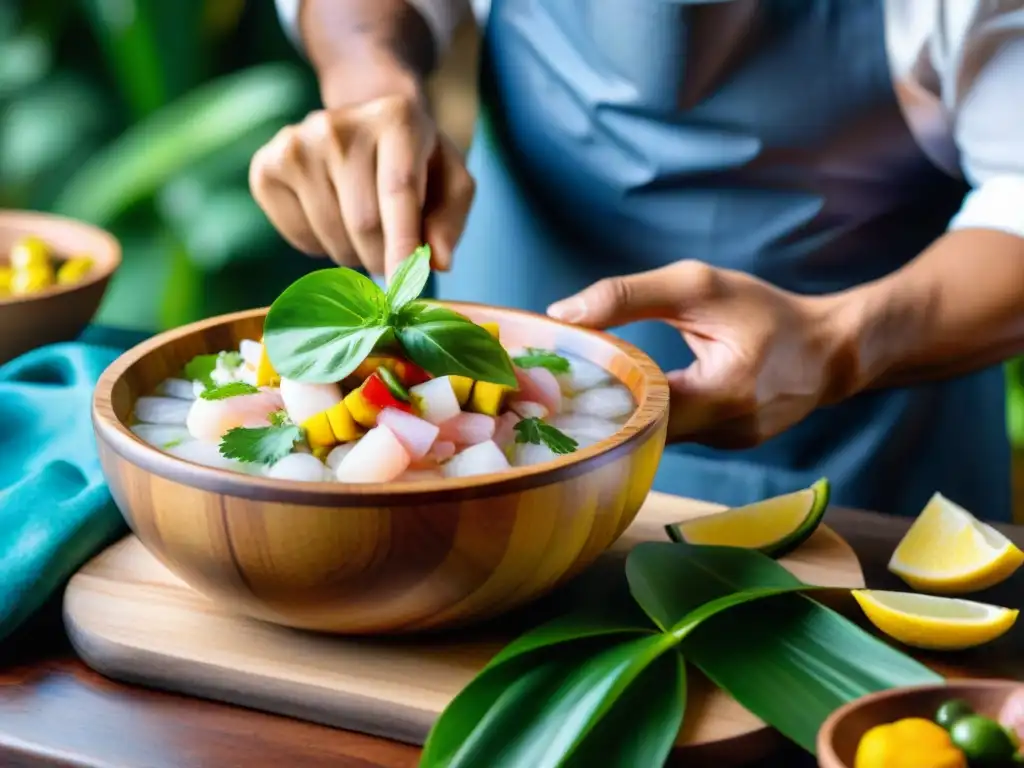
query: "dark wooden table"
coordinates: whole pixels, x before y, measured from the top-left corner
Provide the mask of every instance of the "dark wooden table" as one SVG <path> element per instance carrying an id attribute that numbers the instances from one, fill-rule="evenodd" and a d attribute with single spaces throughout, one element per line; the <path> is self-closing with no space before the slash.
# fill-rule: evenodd
<path id="1" fill-rule="evenodd" d="M 243 709 L 115 683 L 91 671 L 75 658 L 60 626 L 59 606 L 52 607 L 0 650 L 0 767 L 73 765 L 103 768 L 256 768 L 279 765 L 297 768 L 408 768 L 416 765 L 419 751 L 407 745 Z M 825 520 L 853 545 L 861 559 L 869 587 L 904 589 L 886 570 L 888 558 L 910 522 L 868 513 L 832 509 Z M 981 649 L 947 657 L 923 659 L 949 675 L 1024 677 L 1024 621 L 1006 637 Z M 1024 569 L 1011 579 L 975 599 L 1020 608 Z M 806 756 L 788 751 L 761 765 L 797 768 L 815 763 Z M 1020 545 L 1024 545 L 1024 527 L 1005 527 L 1005 531 Z"/>

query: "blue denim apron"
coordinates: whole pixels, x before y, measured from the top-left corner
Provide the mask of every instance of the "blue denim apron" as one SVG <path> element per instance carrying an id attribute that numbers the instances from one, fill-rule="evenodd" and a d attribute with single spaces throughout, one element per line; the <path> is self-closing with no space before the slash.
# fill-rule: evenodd
<path id="1" fill-rule="evenodd" d="M 751 273 L 786 289 L 809 294 L 838 291 L 890 273 L 911 259 L 943 232 L 966 189 L 931 165 L 910 135 L 894 95 L 886 52 L 882 0 L 769 0 L 759 4 L 740 51 L 710 79 L 697 77 L 696 64 L 708 51 L 707 3 L 682 0 L 495 0 L 486 26 L 481 75 L 483 107 L 468 164 L 478 183 L 477 197 L 450 273 L 436 276 L 437 296 L 542 310 L 602 277 L 650 269 L 687 257 Z M 669 447 L 655 484 L 659 490 L 736 505 L 806 486 L 821 475 L 833 481 L 835 503 L 906 515 L 916 514 L 937 489 L 985 519 L 1010 519 L 1009 459 L 1002 369 L 992 368 L 973 375 L 913 388 L 870 392 L 815 413 L 789 431 L 754 449 L 728 453 L 690 444 Z M 647 351 L 666 370 L 686 366 L 693 356 L 676 331 L 658 323 L 636 323 L 618 333 Z"/>

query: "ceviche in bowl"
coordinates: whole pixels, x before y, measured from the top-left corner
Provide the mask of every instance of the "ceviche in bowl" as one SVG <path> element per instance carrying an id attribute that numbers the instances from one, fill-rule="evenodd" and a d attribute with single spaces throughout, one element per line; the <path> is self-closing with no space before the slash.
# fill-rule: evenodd
<path id="1" fill-rule="evenodd" d="M 403 262 L 386 291 L 353 269 L 333 268 L 313 272 L 290 285 L 269 309 L 237 313 L 169 331 L 127 352 L 102 375 L 94 401 L 94 424 L 105 474 L 123 516 L 148 549 L 190 585 L 242 613 L 290 626 L 339 632 L 399 632 L 447 626 L 500 613 L 543 593 L 589 564 L 627 528 L 650 489 L 666 438 L 668 391 L 664 376 L 645 354 L 616 338 L 517 310 L 421 300 L 430 265 L 425 247 Z"/>

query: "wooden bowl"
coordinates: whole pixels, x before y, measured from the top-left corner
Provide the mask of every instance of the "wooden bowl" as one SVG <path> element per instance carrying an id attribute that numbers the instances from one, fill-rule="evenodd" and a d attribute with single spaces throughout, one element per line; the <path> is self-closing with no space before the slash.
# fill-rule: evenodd
<path id="1" fill-rule="evenodd" d="M 884 691 L 860 698 L 838 709 L 825 721 L 817 736 L 817 754 L 819 766 L 823 768 L 853 768 L 856 750 L 862 736 L 873 727 L 909 717 L 933 719 L 940 705 L 949 699 L 963 699 L 979 714 L 995 718 L 1007 697 L 1024 686 L 1020 681 L 991 679 L 987 680 L 951 680 L 944 684 L 907 687 Z"/>
<path id="2" fill-rule="evenodd" d="M 199 354 L 237 348 L 242 338 L 260 339 L 266 309 L 241 312 L 196 323 L 156 336 L 122 355 L 102 376 L 95 391 L 93 417 L 102 464 L 114 497 L 129 525 L 151 552 L 189 585 L 238 613 L 293 627 L 352 634 L 412 632 L 463 624 L 500 614 L 543 594 L 586 567 L 628 528 L 649 491 L 664 447 L 669 397 L 665 376 L 645 354 L 621 340 L 520 311 L 454 303 L 452 307 L 478 321 L 499 321 L 506 344 L 562 348 L 608 369 L 632 391 L 639 408 L 615 436 L 544 465 L 455 480 L 352 485 L 274 480 L 204 467 L 170 456 L 139 441 L 128 429 L 134 402 Z"/>
<path id="3" fill-rule="evenodd" d="M 39 293 L 24 296 L 0 297 L 0 365 L 36 347 L 76 338 L 91 320 L 100 305 L 110 278 L 121 263 L 121 246 L 111 234 L 85 223 L 48 214 L 20 211 L 0 210 L 0 264 L 6 263 L 8 252 L 15 241 L 24 236 L 36 236 L 48 244 L 54 253 L 63 258 L 75 255 L 88 255 L 94 262 L 91 270 L 80 282 L 65 286 L 53 286 Z"/>

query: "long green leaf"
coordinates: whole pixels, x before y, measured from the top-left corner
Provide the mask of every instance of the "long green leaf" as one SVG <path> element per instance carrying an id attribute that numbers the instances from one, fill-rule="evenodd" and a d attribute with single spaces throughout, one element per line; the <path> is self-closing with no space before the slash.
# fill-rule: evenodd
<path id="1" fill-rule="evenodd" d="M 261 123 L 276 121 L 283 123 L 303 104 L 305 84 L 300 71 L 291 65 L 269 64 L 242 71 L 210 82 L 154 113 L 125 132 L 75 174 L 54 206 L 58 213 L 106 225 L 131 205 L 151 195 L 173 176 L 201 158 L 227 147 Z"/>
<path id="2" fill-rule="evenodd" d="M 682 642 L 683 654 L 740 704 L 805 749 L 814 754 L 816 734 L 829 713 L 852 700 L 874 692 L 900 686 L 942 682 L 942 677 L 918 662 L 877 639 L 837 613 L 802 595 L 784 595 L 738 606 L 707 620 Z"/>
<path id="3" fill-rule="evenodd" d="M 546 652 L 520 655 L 485 672 L 451 703 L 433 729 L 424 750 L 421 766 L 465 767 L 486 765 L 490 768 L 558 768 L 580 746 L 614 704 L 657 658 L 674 647 L 675 639 L 664 635 L 650 635 L 620 642 L 594 641 L 563 646 L 558 653 Z M 635 726 L 651 730 L 648 737 L 656 743 L 672 742 L 678 732 L 680 721 L 662 717 Z M 650 692 L 664 686 L 676 689 L 677 680 L 647 677 Z"/>

